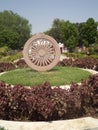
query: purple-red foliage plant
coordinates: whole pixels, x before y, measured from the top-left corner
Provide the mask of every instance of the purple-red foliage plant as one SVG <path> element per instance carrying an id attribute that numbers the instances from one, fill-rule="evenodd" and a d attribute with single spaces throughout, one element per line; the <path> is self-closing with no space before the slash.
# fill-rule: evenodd
<path id="1" fill-rule="evenodd" d="M 98 59 L 90 57 L 85 57 L 87 58 L 78 58 L 74 59 L 70 58 L 68 59 L 64 59 L 61 61 L 60 61 L 58 65 L 64 66 L 68 66 L 77 67 L 89 69 L 98 70 Z"/>
<path id="2" fill-rule="evenodd" d="M 48 121 L 57 120 L 72 119 L 87 116 L 94 116 L 94 115 L 98 116 L 98 75 L 91 75 L 88 80 L 85 80 L 81 82 L 81 85 L 76 84 L 71 82 L 70 89 L 66 90 L 59 87 L 52 88 L 50 84 L 50 83 L 47 82 L 41 85 L 35 86 L 33 86 L 29 88 L 24 86 L 18 85 L 12 87 L 11 85 L 8 85 L 3 82 L 0 82 L 0 119 L 13 120 L 17 120 L 26 121 L 30 120 L 31 121 Z"/>
<path id="3" fill-rule="evenodd" d="M 18 69 L 19 68 L 24 68 L 28 66 L 25 61 L 24 59 L 20 59 L 15 63 Z"/>
<path id="4" fill-rule="evenodd" d="M 0 82 L 0 117 L 4 119 L 7 119 L 8 109 L 9 97 L 10 99 L 11 95 L 12 89 L 10 85 L 6 85 L 4 82 Z"/>
<path id="5" fill-rule="evenodd" d="M 16 68 L 14 64 L 9 62 L 0 62 L 0 73 L 3 72 L 15 69 Z"/>

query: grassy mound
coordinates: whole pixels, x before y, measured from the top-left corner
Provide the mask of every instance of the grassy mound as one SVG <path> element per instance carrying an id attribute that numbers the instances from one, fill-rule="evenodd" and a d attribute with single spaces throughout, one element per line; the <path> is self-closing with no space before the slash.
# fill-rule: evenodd
<path id="1" fill-rule="evenodd" d="M 89 77 L 90 73 L 91 72 L 88 72 L 79 68 L 73 67 L 66 67 L 56 66 L 56 67 L 51 70 L 52 71 L 44 72 L 37 72 L 29 68 L 19 69 L 15 69 L 17 70 L 10 71 L 0 76 L 0 80 L 2 80 L 6 82 L 7 83 L 15 85 L 18 84 L 29 86 L 32 86 L 41 84 L 47 81 L 48 83 L 49 81 L 52 86 L 56 86 L 70 84 L 71 82 L 75 82 L 76 83 L 81 82 L 82 79 L 87 79 Z"/>

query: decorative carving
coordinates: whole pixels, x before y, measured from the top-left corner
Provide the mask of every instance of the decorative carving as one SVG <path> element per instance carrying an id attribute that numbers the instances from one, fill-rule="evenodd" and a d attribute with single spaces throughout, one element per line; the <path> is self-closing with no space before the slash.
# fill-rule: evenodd
<path id="1" fill-rule="evenodd" d="M 60 49 L 58 43 L 51 37 L 42 33 L 41 34 L 37 34 L 32 36 L 26 43 L 23 50 L 23 55 L 25 60 L 29 67 L 30 67 L 35 70 L 40 71 L 47 71 L 53 68 L 58 62 L 60 58 Z"/>

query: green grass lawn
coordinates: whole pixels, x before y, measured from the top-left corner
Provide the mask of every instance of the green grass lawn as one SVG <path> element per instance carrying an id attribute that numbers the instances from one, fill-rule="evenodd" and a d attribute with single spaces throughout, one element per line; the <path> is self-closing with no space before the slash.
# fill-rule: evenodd
<path id="1" fill-rule="evenodd" d="M 65 67 L 57 66 L 48 72 L 37 72 L 29 68 L 19 69 L 15 69 L 17 70 L 10 71 L 0 76 L 0 80 L 2 80 L 6 82 L 7 83 L 14 84 L 12 85 L 19 84 L 28 86 L 32 86 L 41 84 L 45 82 L 46 81 L 50 82 L 52 86 L 56 86 L 70 84 L 72 82 L 76 82 L 74 83 L 81 82 L 82 79 L 87 79 L 89 77 L 90 73 L 90 72 L 83 70 L 79 68 L 71 67 Z"/>

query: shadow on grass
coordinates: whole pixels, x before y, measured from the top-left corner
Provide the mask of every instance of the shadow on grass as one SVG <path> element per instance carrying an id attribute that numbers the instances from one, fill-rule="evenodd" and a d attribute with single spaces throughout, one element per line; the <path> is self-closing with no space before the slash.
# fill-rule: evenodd
<path id="1" fill-rule="evenodd" d="M 45 73 L 50 72 L 55 72 L 60 70 L 60 68 L 57 68 L 60 66 L 56 66 L 50 70 L 44 71 L 37 71 L 33 69 L 29 68 L 25 71 L 30 72 L 34 72 L 32 73 L 36 72 L 38 73 L 42 73 L 45 72 L 43 73 L 47 72 Z"/>

